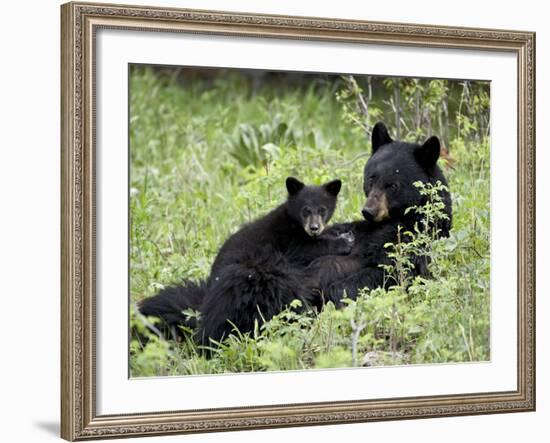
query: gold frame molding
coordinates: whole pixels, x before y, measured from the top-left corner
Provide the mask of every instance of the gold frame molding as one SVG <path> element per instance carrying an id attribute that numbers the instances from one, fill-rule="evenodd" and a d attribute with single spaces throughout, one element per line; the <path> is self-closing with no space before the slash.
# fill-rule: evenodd
<path id="1" fill-rule="evenodd" d="M 62 161 L 61 168 L 61 320 L 61 436 L 70 441 L 102 438 L 252 429 L 510 412 L 535 410 L 535 34 L 530 32 L 404 24 L 207 11 L 72 2 L 61 6 L 61 77 L 62 81 L 61 118 Z M 518 383 L 515 391 L 377 400 L 349 401 L 133 414 L 97 416 L 95 405 L 95 158 L 94 122 L 95 114 L 94 39 L 96 30 L 101 28 L 169 32 L 201 33 L 222 35 L 420 46 L 434 48 L 456 48 L 511 52 L 517 55 L 518 82 Z"/>

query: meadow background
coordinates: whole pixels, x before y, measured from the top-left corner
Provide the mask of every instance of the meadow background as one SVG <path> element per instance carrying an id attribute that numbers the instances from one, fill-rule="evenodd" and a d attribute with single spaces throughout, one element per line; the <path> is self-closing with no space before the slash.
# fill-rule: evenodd
<path id="1" fill-rule="evenodd" d="M 487 82 L 321 75 L 295 73 L 132 66 L 130 70 L 130 371 L 132 376 L 176 375 L 380 365 L 482 361 L 490 359 L 490 317 L 489 256 L 490 212 L 489 128 L 490 88 Z M 364 199 L 362 191 L 362 170 L 370 152 L 370 130 L 377 120 L 385 121 L 393 137 L 418 142 L 430 135 L 439 135 L 444 145 L 440 162 L 446 173 L 453 198 L 454 223 L 451 238 L 431 242 L 433 280 L 407 281 L 392 290 L 365 291 L 362 297 L 339 311 L 328 305 L 321 313 L 311 312 L 299 315 L 288 309 L 249 335 L 236 333 L 215 349 L 211 358 L 205 358 L 192 339 L 192 330 L 182 342 L 167 341 L 155 333 L 154 323 L 136 313 L 136 302 L 157 292 L 163 285 L 207 277 L 213 259 L 224 240 L 244 223 L 272 209 L 286 198 L 284 179 L 290 175 L 318 184 L 337 177 L 344 181 L 333 222 L 359 219 Z"/>

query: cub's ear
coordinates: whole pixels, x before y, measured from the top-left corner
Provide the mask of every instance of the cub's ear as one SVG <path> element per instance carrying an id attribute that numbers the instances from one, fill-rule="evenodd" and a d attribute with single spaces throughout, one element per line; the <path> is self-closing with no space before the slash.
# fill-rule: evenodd
<path id="1" fill-rule="evenodd" d="M 336 197 L 340 191 L 342 183 L 341 180 L 337 179 L 332 181 L 325 184 L 324 187 L 327 192 L 332 195 Z"/>
<path id="2" fill-rule="evenodd" d="M 430 168 L 435 165 L 440 155 L 440 142 L 437 136 L 433 136 L 428 138 L 423 145 L 417 147 L 414 152 L 415 157 L 422 167 Z"/>
<path id="3" fill-rule="evenodd" d="M 289 195 L 293 195 L 297 194 L 300 190 L 304 188 L 304 183 L 293 177 L 288 177 L 286 180 L 286 185 Z"/>
<path id="4" fill-rule="evenodd" d="M 390 143 L 393 141 L 391 138 L 385 125 L 383 122 L 377 122 L 374 127 L 372 133 L 372 153 L 374 154 L 380 146 Z"/>

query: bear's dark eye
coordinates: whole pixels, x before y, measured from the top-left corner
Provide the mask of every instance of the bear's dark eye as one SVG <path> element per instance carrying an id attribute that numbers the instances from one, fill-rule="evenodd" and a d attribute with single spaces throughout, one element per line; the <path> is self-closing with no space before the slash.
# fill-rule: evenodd
<path id="1" fill-rule="evenodd" d="M 312 214 L 312 212 L 310 208 L 308 207 L 306 207 L 302 209 L 302 214 L 305 218 L 306 217 Z"/>
<path id="2" fill-rule="evenodd" d="M 371 177 L 369 177 L 365 182 L 365 192 L 368 193 L 369 193 L 372 188 L 374 183 L 374 179 Z"/>
<path id="3" fill-rule="evenodd" d="M 323 216 L 327 213 L 327 208 L 325 207 L 320 207 L 319 209 L 319 213 L 322 217 Z"/>
<path id="4" fill-rule="evenodd" d="M 399 189 L 399 183 L 389 183 L 385 185 L 386 190 L 387 189 L 391 189 L 389 190 L 395 191 Z"/>

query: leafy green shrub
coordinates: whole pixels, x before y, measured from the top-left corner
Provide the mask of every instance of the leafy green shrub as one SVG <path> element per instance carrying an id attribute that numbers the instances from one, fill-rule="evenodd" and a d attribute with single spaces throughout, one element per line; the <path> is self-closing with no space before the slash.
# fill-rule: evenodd
<path id="1" fill-rule="evenodd" d="M 245 168 L 249 166 L 257 167 L 266 165 L 271 161 L 278 159 L 282 153 L 288 148 L 296 148 L 296 137 L 293 130 L 282 119 L 280 115 L 276 115 L 272 121 L 268 123 L 264 123 L 256 127 L 250 124 L 242 123 L 237 127 L 235 135 L 228 142 L 231 155 L 237 160 L 241 167 Z"/>

